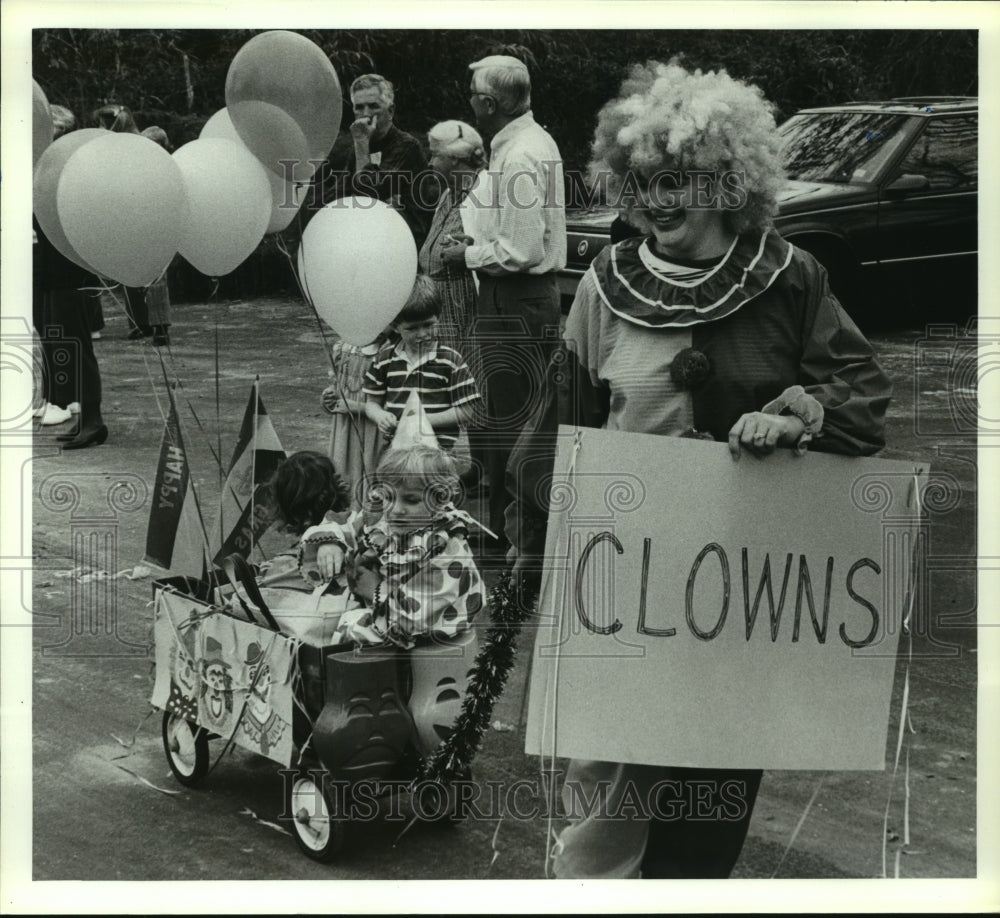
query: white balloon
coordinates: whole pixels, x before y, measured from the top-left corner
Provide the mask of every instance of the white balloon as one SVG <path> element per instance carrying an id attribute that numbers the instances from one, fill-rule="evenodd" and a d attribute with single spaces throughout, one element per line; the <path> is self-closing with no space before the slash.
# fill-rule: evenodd
<path id="1" fill-rule="evenodd" d="M 245 147 L 221 138 L 200 138 L 184 145 L 172 155 L 183 178 L 189 204 L 189 217 L 177 249 L 193 266 L 206 275 L 216 277 L 230 273 L 251 254 L 263 238 L 271 213 L 271 189 L 263 166 Z"/>
<path id="2" fill-rule="evenodd" d="M 286 174 L 295 181 L 286 181 L 283 176 L 269 169 L 264 170 L 270 184 L 271 192 L 271 214 L 265 234 L 278 232 L 286 228 L 297 214 L 305 195 L 305 190 L 315 170 L 313 165 L 308 161 L 294 163 L 294 169 Z M 247 149 L 234 125 L 227 109 L 223 108 L 211 116 L 204 126 L 199 136 L 203 139 L 216 138 L 228 139 Z"/>
<path id="3" fill-rule="evenodd" d="M 158 278 L 176 253 L 187 219 L 188 203 L 182 176 L 171 156 L 157 144 L 138 134 L 110 133 L 84 144 L 69 157 L 59 178 L 56 196 L 59 219 L 69 244 L 95 272 L 129 286 L 144 287 Z"/>
<path id="4" fill-rule="evenodd" d="M 331 202 L 315 214 L 304 231 L 298 255 L 301 283 L 318 314 L 347 342 L 358 345 L 370 343 L 397 315 L 412 291 L 417 269 L 417 251 L 411 231 L 402 217 L 385 203 L 366 197 L 348 197 Z"/>

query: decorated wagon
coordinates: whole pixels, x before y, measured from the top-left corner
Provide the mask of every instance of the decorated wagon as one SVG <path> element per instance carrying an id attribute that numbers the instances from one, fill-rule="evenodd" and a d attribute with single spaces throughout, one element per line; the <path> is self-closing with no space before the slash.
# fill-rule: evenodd
<path id="1" fill-rule="evenodd" d="M 298 612 L 298 622 L 283 617 L 280 628 L 244 561 L 233 558 L 227 566 L 228 576 L 218 571 L 206 580 L 170 576 L 154 583 L 156 675 L 151 702 L 163 711 L 162 738 L 168 763 L 177 780 L 188 787 L 199 786 L 233 744 L 267 757 L 283 766 L 285 797 L 281 818 L 290 821 L 297 844 L 309 858 L 330 861 L 344 844 L 353 808 L 353 791 L 364 782 L 369 798 L 372 788 L 390 789 L 429 773 L 426 762 L 454 732 L 476 666 L 478 639 L 474 628 L 448 641 L 427 639 L 406 652 L 388 645 L 362 646 L 305 641 L 299 635 L 314 637 L 323 626 L 321 613 Z M 470 778 L 467 762 L 458 769 L 439 770 L 421 788 L 421 809 L 432 818 L 458 817 L 453 781 Z M 210 761 L 210 741 L 218 739 L 225 743 L 214 763 Z"/>

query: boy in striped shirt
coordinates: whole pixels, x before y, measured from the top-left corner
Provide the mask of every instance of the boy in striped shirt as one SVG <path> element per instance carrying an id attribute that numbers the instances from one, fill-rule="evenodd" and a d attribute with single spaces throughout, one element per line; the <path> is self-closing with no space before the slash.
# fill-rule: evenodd
<path id="1" fill-rule="evenodd" d="M 437 341 L 442 298 L 435 282 L 425 275 L 418 275 L 410 296 L 391 325 L 401 339 L 397 343 L 386 345 L 378 354 L 367 372 L 363 389 L 366 399 L 364 405 L 366 415 L 387 438 L 391 438 L 401 418 L 411 392 L 417 392 L 440 447 L 448 452 L 454 446 L 461 428 L 472 420 L 481 398 L 475 381 L 462 355 Z"/>

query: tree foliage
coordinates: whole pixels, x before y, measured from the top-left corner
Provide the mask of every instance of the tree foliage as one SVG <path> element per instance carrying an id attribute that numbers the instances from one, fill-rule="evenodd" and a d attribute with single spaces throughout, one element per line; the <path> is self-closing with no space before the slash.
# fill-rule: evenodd
<path id="1" fill-rule="evenodd" d="M 568 170 L 585 170 L 597 112 L 615 95 L 631 64 L 679 57 L 688 68 L 725 69 L 733 76 L 757 84 L 774 104 L 780 121 L 801 107 L 909 95 L 976 95 L 978 46 L 976 31 L 882 30 L 485 30 L 420 30 L 300 30 L 327 53 L 339 76 L 345 97 L 343 130 L 351 123 L 348 86 L 360 73 L 380 72 L 396 85 L 397 124 L 421 138 L 437 121 L 453 118 L 470 120 L 468 63 L 492 53 L 513 54 L 527 63 L 532 76 L 534 115 L 557 139 Z M 33 74 L 52 102 L 71 109 L 82 127 L 92 125 L 92 112 L 110 101 L 130 106 L 140 129 L 156 123 L 165 129 L 175 147 L 196 138 L 207 118 L 225 105 L 225 77 L 234 55 L 258 30 L 159 29 L 38 29 L 33 34 Z M 266 236 L 255 256 L 225 279 L 218 295 L 226 297 L 295 290 L 295 282 L 283 249 L 293 242 L 295 222 L 282 239 Z M 197 299 L 209 293 L 207 281 L 180 259 L 171 281 L 174 298 Z"/>
<path id="2" fill-rule="evenodd" d="M 330 56 L 345 88 L 361 73 L 378 71 L 397 86 L 397 123 L 421 137 L 437 120 L 471 117 L 468 101 L 468 63 L 488 53 L 510 53 L 526 61 L 533 76 L 533 112 L 558 140 L 568 168 L 584 168 L 597 111 L 613 96 L 632 63 L 678 56 L 689 68 L 726 69 L 731 75 L 760 85 L 782 119 L 801 107 L 904 95 L 974 95 L 977 91 L 977 33 L 970 30 L 482 30 L 301 30 Z M 135 111 L 140 128 L 156 122 L 167 129 L 175 145 L 193 138 L 210 115 L 223 106 L 226 71 L 238 49 L 257 32 L 248 30 L 206 30 L 44 29 L 34 32 L 34 75 L 53 102 L 69 107 L 85 125 L 92 111 L 108 101 L 126 104 Z M 344 105 L 345 129 L 350 117 L 350 105 Z"/>

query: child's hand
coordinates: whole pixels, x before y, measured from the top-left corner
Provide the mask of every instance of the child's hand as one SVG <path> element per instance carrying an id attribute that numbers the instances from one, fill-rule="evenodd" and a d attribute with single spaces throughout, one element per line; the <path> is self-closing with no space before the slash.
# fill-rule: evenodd
<path id="1" fill-rule="evenodd" d="M 376 424 L 379 430 L 387 437 L 393 435 L 398 423 L 397 418 L 390 412 L 381 408 L 375 407 L 371 414 L 372 419 Z"/>
<path id="2" fill-rule="evenodd" d="M 316 563 L 317 568 L 324 581 L 331 581 L 335 575 L 339 574 L 343 566 L 344 558 L 344 549 L 332 543 L 325 543 L 317 549 Z"/>
<path id="3" fill-rule="evenodd" d="M 353 562 L 348 564 L 347 575 L 348 583 L 353 593 L 367 603 L 372 603 L 376 589 L 380 583 L 382 578 L 377 570 L 365 563 L 365 559 L 358 557 Z"/>
<path id="4" fill-rule="evenodd" d="M 329 386 L 322 391 L 321 400 L 322 407 L 331 414 L 335 413 L 339 400 L 336 386 Z"/>

